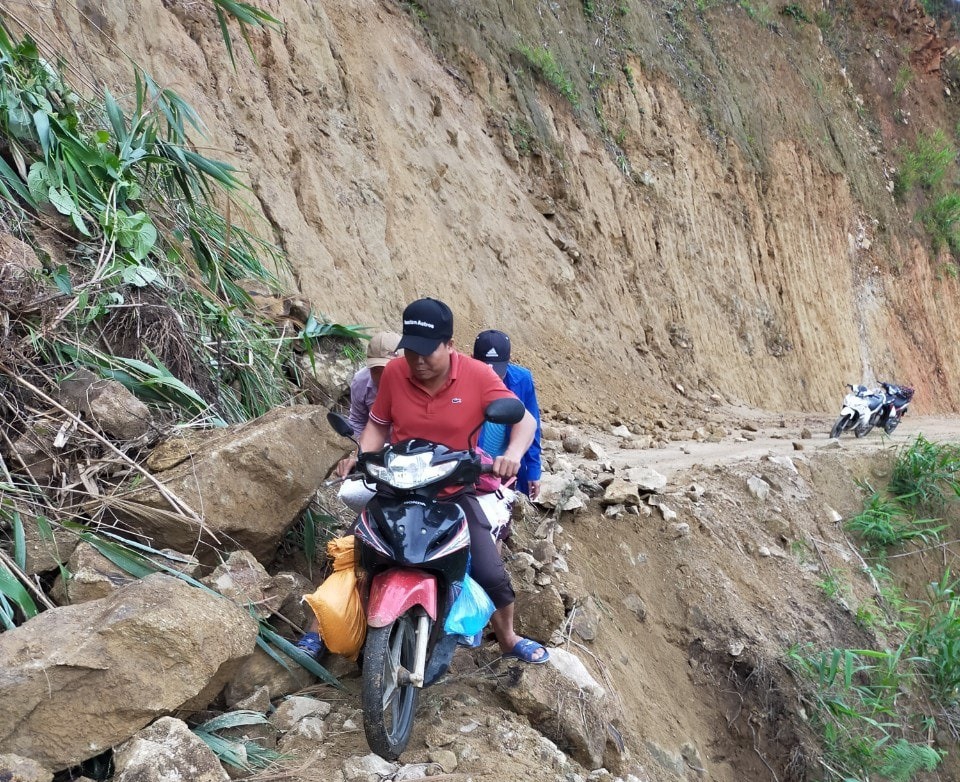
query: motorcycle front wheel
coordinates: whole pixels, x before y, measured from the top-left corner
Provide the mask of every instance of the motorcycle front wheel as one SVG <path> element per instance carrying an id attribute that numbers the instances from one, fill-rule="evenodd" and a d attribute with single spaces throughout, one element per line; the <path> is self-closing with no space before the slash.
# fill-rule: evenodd
<path id="1" fill-rule="evenodd" d="M 848 416 L 841 416 L 836 422 L 830 432 L 830 438 L 839 438 L 840 434 L 845 430 L 849 419 Z"/>
<path id="2" fill-rule="evenodd" d="M 361 698 L 365 732 L 370 749 L 387 760 L 395 760 L 405 749 L 411 735 L 420 689 L 409 682 L 408 674 L 413 670 L 416 650 L 416 622 L 411 610 L 383 628 L 368 628 L 363 659 L 363 677 Z"/>
<path id="3" fill-rule="evenodd" d="M 890 418 L 884 426 L 885 433 L 889 435 L 893 433 L 899 424 L 900 421 L 899 418 Z"/>

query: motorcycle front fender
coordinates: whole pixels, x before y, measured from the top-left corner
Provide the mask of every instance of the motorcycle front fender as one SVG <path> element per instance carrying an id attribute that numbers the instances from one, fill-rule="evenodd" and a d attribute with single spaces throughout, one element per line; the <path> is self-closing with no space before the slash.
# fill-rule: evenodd
<path id="1" fill-rule="evenodd" d="M 861 412 L 849 406 L 845 406 L 841 408 L 840 416 L 848 419 L 851 424 L 860 418 Z"/>
<path id="2" fill-rule="evenodd" d="M 437 617 L 437 577 L 423 570 L 410 568 L 395 568 L 376 574 L 371 584 L 367 610 L 367 624 L 371 627 L 385 627 L 405 613 L 414 606 L 419 605 L 435 621 Z"/>

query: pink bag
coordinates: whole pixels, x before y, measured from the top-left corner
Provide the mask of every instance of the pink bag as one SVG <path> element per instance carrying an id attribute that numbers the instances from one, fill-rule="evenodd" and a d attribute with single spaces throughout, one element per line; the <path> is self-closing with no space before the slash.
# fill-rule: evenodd
<path id="1" fill-rule="evenodd" d="M 501 485 L 501 479 L 496 475 L 492 473 L 482 473 L 476 482 L 475 486 L 478 493 L 483 494 L 491 493 L 497 491 Z M 482 465 L 492 465 L 495 459 L 481 449 L 477 449 L 480 457 Z"/>

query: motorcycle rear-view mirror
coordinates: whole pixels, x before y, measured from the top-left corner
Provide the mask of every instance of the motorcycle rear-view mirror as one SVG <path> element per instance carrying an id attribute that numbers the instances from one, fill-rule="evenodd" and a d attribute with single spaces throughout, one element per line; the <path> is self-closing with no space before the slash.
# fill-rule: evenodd
<path id="1" fill-rule="evenodd" d="M 347 418 L 341 414 L 331 411 L 327 413 L 327 420 L 336 433 L 342 436 L 353 440 L 353 430 Z"/>
<path id="2" fill-rule="evenodd" d="M 511 425 L 518 423 L 523 419 L 525 411 L 523 403 L 518 399 L 514 397 L 508 397 L 495 400 L 488 405 L 484 412 L 484 416 L 485 420 L 498 424 Z"/>

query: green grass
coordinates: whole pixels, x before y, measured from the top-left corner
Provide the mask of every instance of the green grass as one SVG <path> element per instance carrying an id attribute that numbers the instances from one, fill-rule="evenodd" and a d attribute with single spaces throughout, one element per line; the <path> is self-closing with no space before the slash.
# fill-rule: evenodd
<path id="1" fill-rule="evenodd" d="M 421 4 L 415 0 L 404 0 L 403 6 L 418 22 L 423 23 L 429 18 L 429 14 Z"/>
<path id="2" fill-rule="evenodd" d="M 895 460 L 888 489 L 906 507 L 912 510 L 942 512 L 949 500 L 953 500 L 960 496 L 960 449 L 957 445 L 931 442 L 919 434 L 914 442 L 900 449 Z"/>
<path id="3" fill-rule="evenodd" d="M 773 23 L 774 17 L 773 10 L 769 4 L 762 2 L 754 2 L 751 0 L 738 0 L 738 4 L 747 14 L 750 19 L 764 27 L 768 27 Z"/>
<path id="4" fill-rule="evenodd" d="M 518 49 L 530 65 L 559 93 L 570 102 L 575 109 L 580 107 L 580 97 L 570 76 L 556 59 L 552 51 L 544 46 L 532 47 L 522 43 Z"/>
<path id="5" fill-rule="evenodd" d="M 874 551 L 914 541 L 925 543 L 936 542 L 945 525 L 937 525 L 937 519 L 917 519 L 896 500 L 885 497 L 875 491 L 861 513 L 847 520 L 844 525 L 846 529 L 860 536 L 866 544 L 868 551 Z"/>
<path id="6" fill-rule="evenodd" d="M 203 132 L 203 124 L 192 108 L 173 91 L 160 88 L 149 75 L 135 68 L 133 92 L 126 108 L 107 90 L 92 98 L 81 97 L 41 55 L 32 38 L 14 41 L 0 24 L 0 133 L 6 140 L 14 166 L 0 164 L 0 194 L 23 240 L 36 244 L 29 227 L 46 208 L 59 216 L 40 219 L 75 239 L 78 251 L 71 262 L 49 270 L 50 280 L 63 294 L 64 315 L 42 326 L 40 314 L 14 319 L 12 331 L 31 345 L 39 359 L 61 374 L 77 362 L 120 380 L 149 403 L 178 408 L 183 415 L 220 423 L 246 420 L 288 401 L 297 391 L 288 379 L 297 375 L 294 349 L 331 334 L 360 339 L 363 330 L 331 324 L 282 334 L 254 310 L 246 285 L 253 279 L 267 292 L 279 291 L 277 276 L 287 265 L 280 250 L 234 222 L 231 211 L 245 212 L 241 200 L 247 191 L 233 166 L 197 153 L 188 136 Z M 181 387 L 175 395 L 144 393 L 150 378 Z M 109 359 L 91 359 L 93 346 L 115 346 Z M 218 8 L 249 14 L 241 4 L 220 2 Z M 225 214 L 215 206 L 225 202 Z"/>
<path id="7" fill-rule="evenodd" d="M 894 649 L 817 649 L 810 645 L 793 647 L 787 651 L 785 663 L 794 676 L 811 726 L 818 732 L 822 750 L 820 778 L 834 782 L 866 782 L 872 778 L 907 782 L 936 769 L 944 755 L 929 739 L 947 725 L 954 736 L 960 734 L 960 581 L 948 570 L 928 588 L 927 600 L 907 600 L 884 561 L 886 549 L 912 542 L 938 544 L 943 526 L 916 514 L 943 509 L 958 496 L 958 474 L 960 451 L 956 445 L 933 443 L 920 436 L 897 453 L 890 481 L 884 492 L 870 490 L 861 513 L 845 521 L 845 528 L 857 535 L 876 559 L 866 567 L 878 595 L 879 612 L 871 602 L 860 604 L 853 620 L 863 631 L 901 640 Z M 819 585 L 827 597 L 841 602 L 849 591 L 837 570 L 829 570 Z"/>
<path id="8" fill-rule="evenodd" d="M 902 65 L 898 70 L 893 89 L 893 93 L 894 97 L 900 97 L 904 92 L 906 88 L 912 80 L 914 76 L 912 69 L 907 65 Z"/>
<path id="9" fill-rule="evenodd" d="M 918 772 L 935 770 L 943 754 L 924 743 L 912 728 L 912 715 L 902 716 L 898 710 L 898 699 L 902 691 L 909 688 L 915 674 L 913 660 L 907 656 L 906 647 L 883 651 L 837 648 L 820 651 L 811 646 L 796 646 L 787 651 L 785 663 L 797 681 L 811 725 L 818 731 L 822 739 L 824 779 L 851 782 L 868 779 L 873 774 L 901 782 L 909 782 Z"/>
<path id="10" fill-rule="evenodd" d="M 211 0 L 214 7 L 223 40 L 231 60 L 232 65 L 236 68 L 236 63 L 234 58 L 232 37 L 229 31 L 229 21 L 232 20 L 238 23 L 243 38 L 252 56 L 256 59 L 249 36 L 249 28 L 257 30 L 266 27 L 281 30 L 282 26 L 280 22 L 268 13 L 252 5 L 236 0 Z"/>
<path id="11" fill-rule="evenodd" d="M 803 8 L 803 7 L 796 3 L 791 2 L 781 8 L 779 12 L 783 15 L 793 19 L 796 23 L 811 23 L 812 21 Z"/>
<path id="12" fill-rule="evenodd" d="M 850 587 L 842 578 L 843 574 L 839 569 L 831 568 L 824 573 L 823 578 L 816 584 L 828 600 L 834 600 L 847 606 L 850 595 Z"/>
<path id="13" fill-rule="evenodd" d="M 831 13 L 825 9 L 815 11 L 813 20 L 817 27 L 823 32 L 828 32 L 834 27 L 834 19 Z"/>
<path id="14" fill-rule="evenodd" d="M 919 134 L 913 147 L 902 151 L 903 160 L 898 177 L 897 189 L 902 193 L 917 185 L 927 190 L 933 189 L 942 182 L 953 165 L 957 152 L 942 130 L 938 129 L 929 135 Z"/>
<path id="15" fill-rule="evenodd" d="M 918 216 L 930 239 L 932 251 L 937 254 L 943 247 L 947 247 L 954 257 L 960 257 L 960 193 L 953 191 L 937 198 L 919 211 Z"/>
<path id="16" fill-rule="evenodd" d="M 925 614 L 914 626 L 907 640 L 913 654 L 920 660 L 924 678 L 935 700 L 946 707 L 955 708 L 960 702 L 960 582 L 948 569 L 941 579 L 929 585 L 929 600 L 924 603 Z M 952 721 L 956 722 L 958 717 L 954 714 Z"/>

